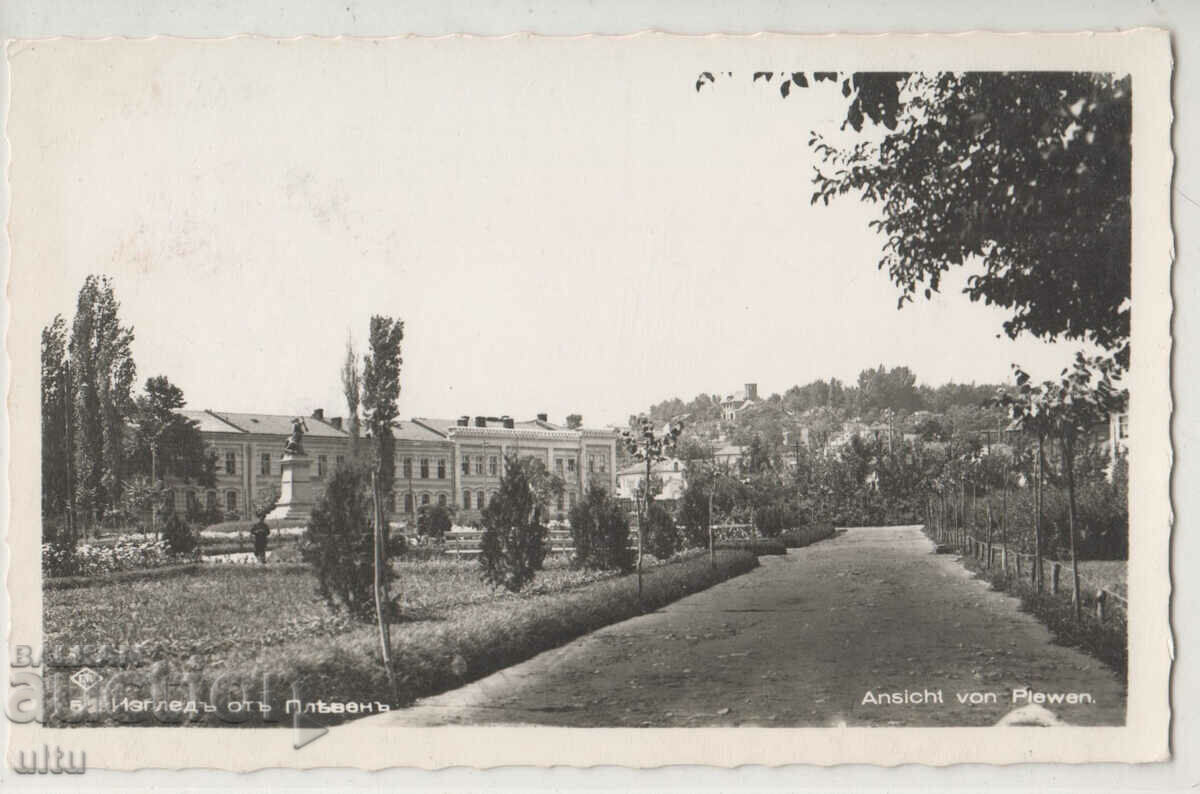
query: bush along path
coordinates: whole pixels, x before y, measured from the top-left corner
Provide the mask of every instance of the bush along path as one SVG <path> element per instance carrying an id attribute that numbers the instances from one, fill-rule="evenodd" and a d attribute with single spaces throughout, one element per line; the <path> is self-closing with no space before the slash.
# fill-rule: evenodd
<path id="1" fill-rule="evenodd" d="M 1046 717 L 1076 725 L 1119 725 L 1125 718 L 1125 682 L 1090 656 L 1054 643 L 1047 629 L 1017 608 L 1017 602 L 969 575 L 953 558 L 938 554 L 918 527 L 851 528 L 833 538 L 783 556 L 764 556 L 760 569 L 681 600 L 661 610 L 604 628 L 575 642 L 467 686 L 372 719 L 407 726 L 458 724 L 532 724 L 565 726 L 666 727 L 743 725 L 772 726 L 988 726 L 1006 720 Z"/>

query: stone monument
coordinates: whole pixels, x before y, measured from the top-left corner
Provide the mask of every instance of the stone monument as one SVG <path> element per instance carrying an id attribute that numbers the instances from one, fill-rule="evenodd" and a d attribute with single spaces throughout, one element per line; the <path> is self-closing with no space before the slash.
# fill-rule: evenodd
<path id="1" fill-rule="evenodd" d="M 306 522 L 311 516 L 314 505 L 310 474 L 311 459 L 304 453 L 302 443 L 305 427 L 304 419 L 296 418 L 292 422 L 292 433 L 285 441 L 281 464 L 280 498 L 276 506 L 265 518 L 269 519 L 280 519 L 302 521 Z"/>

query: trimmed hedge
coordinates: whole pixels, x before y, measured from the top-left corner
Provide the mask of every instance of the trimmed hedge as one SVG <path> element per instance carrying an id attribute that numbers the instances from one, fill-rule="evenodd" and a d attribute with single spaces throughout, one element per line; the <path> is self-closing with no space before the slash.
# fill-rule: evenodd
<path id="1" fill-rule="evenodd" d="M 790 529 L 780 534 L 777 538 L 784 543 L 787 548 L 802 548 L 818 541 L 831 537 L 836 533 L 833 523 L 826 522 L 798 528 Z"/>
<path id="2" fill-rule="evenodd" d="M 715 544 L 715 549 L 729 551 L 743 551 L 750 552 L 758 556 L 771 555 L 786 555 L 787 547 L 779 538 L 760 538 L 755 540 L 749 540 L 723 541 Z"/>

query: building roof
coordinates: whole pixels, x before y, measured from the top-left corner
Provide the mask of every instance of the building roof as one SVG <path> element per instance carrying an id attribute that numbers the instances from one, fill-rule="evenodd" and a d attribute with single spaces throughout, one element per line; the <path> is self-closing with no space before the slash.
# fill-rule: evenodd
<path id="1" fill-rule="evenodd" d="M 186 417 L 199 422 L 201 432 L 211 432 L 257 434 L 285 437 L 291 435 L 293 415 L 288 415 L 253 413 L 240 413 L 208 410 L 202 411 L 192 411 L 186 410 L 179 412 Z M 347 433 L 322 420 L 311 417 L 302 417 L 307 427 L 305 435 L 310 437 L 347 438 Z"/>
<path id="2" fill-rule="evenodd" d="M 437 431 L 415 421 L 398 421 L 393 423 L 393 435 L 397 440 L 412 441 L 439 442 L 448 443 L 445 434 Z"/>
<path id="3" fill-rule="evenodd" d="M 456 426 L 456 419 L 450 419 L 423 417 L 413 417 L 411 422 L 422 426 L 439 434 L 444 436 L 448 430 Z"/>
<path id="4" fill-rule="evenodd" d="M 203 433 L 241 433 L 246 432 L 206 411 L 200 410 L 184 410 L 177 412 L 187 419 L 197 423 L 199 431 Z"/>

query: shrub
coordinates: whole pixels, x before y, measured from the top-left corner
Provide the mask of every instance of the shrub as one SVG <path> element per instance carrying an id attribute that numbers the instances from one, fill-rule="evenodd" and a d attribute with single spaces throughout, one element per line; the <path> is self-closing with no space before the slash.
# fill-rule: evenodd
<path id="1" fill-rule="evenodd" d="M 669 559 L 679 548 L 681 539 L 671 514 L 662 506 L 652 501 L 647 513 L 645 548 L 658 559 L 662 560 Z"/>
<path id="2" fill-rule="evenodd" d="M 419 509 L 418 514 L 417 526 L 418 534 L 440 539 L 453 527 L 453 516 L 448 506 L 440 505 L 423 506 Z"/>
<path id="3" fill-rule="evenodd" d="M 760 538 L 756 540 L 747 540 L 725 541 L 715 544 L 715 548 L 719 550 L 730 550 L 749 551 L 759 556 L 770 555 L 787 555 L 787 548 L 783 542 L 777 538 Z"/>
<path id="4" fill-rule="evenodd" d="M 348 464 L 336 468 L 330 477 L 324 494 L 314 509 L 302 546 L 305 561 L 312 564 L 317 575 L 319 591 L 330 604 L 361 620 L 373 620 L 375 607 L 374 580 L 374 533 L 368 475 L 361 465 Z M 385 584 L 391 577 L 390 566 L 385 565 L 383 571 Z"/>
<path id="5" fill-rule="evenodd" d="M 778 539 L 788 548 L 801 548 L 832 536 L 836 532 L 832 523 L 824 522 L 810 526 L 787 530 L 779 535 Z"/>
<path id="6" fill-rule="evenodd" d="M 484 532 L 479 557 L 485 580 L 492 584 L 503 586 L 511 591 L 518 591 L 533 579 L 535 571 L 541 568 L 546 554 L 545 529 L 540 522 L 540 514 L 525 461 L 509 460 L 506 465 L 496 498 L 487 505 L 483 513 Z"/>
<path id="7" fill-rule="evenodd" d="M 583 498 L 570 512 L 570 530 L 574 544 L 574 564 L 579 567 L 597 570 L 631 570 L 634 562 L 632 550 L 628 548 L 630 530 L 627 517 L 619 505 L 603 488 L 591 486 Z"/>
<path id="8" fill-rule="evenodd" d="M 163 531 L 163 541 L 169 554 L 186 555 L 192 554 L 196 551 L 198 544 L 196 535 L 189 525 L 176 513 L 172 512 L 169 516 Z"/>

